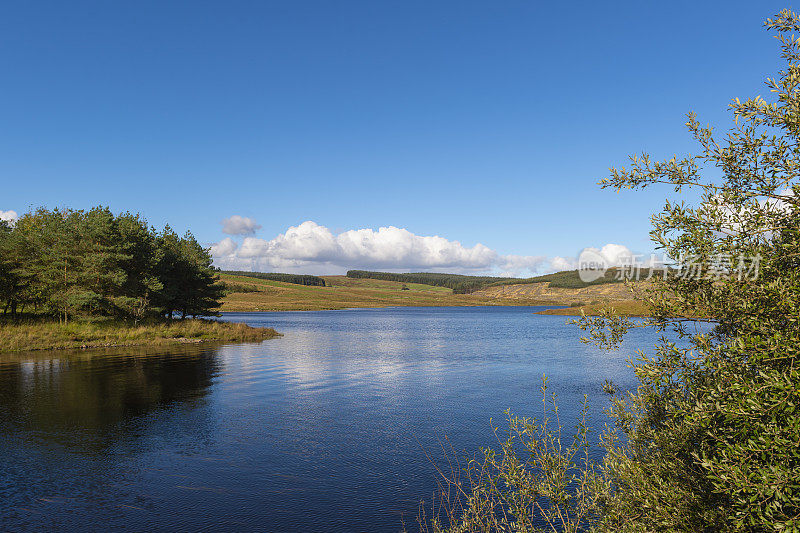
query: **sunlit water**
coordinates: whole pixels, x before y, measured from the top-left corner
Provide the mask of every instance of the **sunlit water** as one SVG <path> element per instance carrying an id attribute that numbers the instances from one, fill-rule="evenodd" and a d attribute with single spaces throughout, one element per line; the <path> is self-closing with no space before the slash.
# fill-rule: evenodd
<path id="1" fill-rule="evenodd" d="M 633 374 L 626 364 L 634 349 L 653 345 L 655 333 L 636 330 L 621 351 L 606 352 L 581 344 L 575 326 L 565 325 L 565 317 L 534 315 L 531 307 L 487 307 L 483 308 L 401 308 L 316 312 L 228 314 L 224 319 L 274 327 L 286 336 L 259 344 L 25 354 L 0 356 L 0 529 L 7 531 L 40 530 L 129 530 L 398 531 L 404 523 L 414 527 L 420 499 L 430 500 L 437 477 L 424 452 L 440 457 L 438 442 L 446 436 L 457 450 L 471 453 L 492 442 L 490 417 L 499 423 L 508 407 L 519 414 L 537 414 L 541 408 L 541 374 L 546 373 L 567 425 L 572 425 L 579 399 L 588 394 L 594 426 L 601 427 L 606 399 L 601 387 L 606 378 L 626 388 L 633 385 Z"/>

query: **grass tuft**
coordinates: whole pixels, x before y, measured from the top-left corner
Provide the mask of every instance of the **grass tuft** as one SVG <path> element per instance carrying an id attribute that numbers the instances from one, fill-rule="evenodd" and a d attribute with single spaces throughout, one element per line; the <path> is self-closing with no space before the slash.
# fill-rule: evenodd
<path id="1" fill-rule="evenodd" d="M 34 318 L 19 320 L 0 320 L 0 352 L 77 348 L 144 345 L 159 346 L 178 343 L 215 341 L 228 342 L 255 342 L 281 335 L 271 328 L 255 328 L 244 324 L 202 319 L 168 320 L 151 320 L 137 324 L 120 320 L 86 320 L 60 324 L 51 320 Z"/>

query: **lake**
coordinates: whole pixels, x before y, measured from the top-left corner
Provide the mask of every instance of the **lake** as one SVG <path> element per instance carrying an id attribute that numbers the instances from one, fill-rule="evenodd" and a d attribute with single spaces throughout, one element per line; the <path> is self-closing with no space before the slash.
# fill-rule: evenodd
<path id="1" fill-rule="evenodd" d="M 535 315 L 536 307 L 478 307 L 470 308 L 396 308 L 335 311 L 226 314 L 222 319 L 275 328 L 286 336 L 258 344 L 208 345 L 0 355 L 0 529 L 7 531 L 48 530 L 55 531 L 82 530 L 399 531 L 404 521 L 413 530 L 420 500 L 431 501 L 437 477 L 424 452 L 441 457 L 438 442 L 446 436 L 454 448 L 469 454 L 493 442 L 490 417 L 501 427 L 505 408 L 521 415 L 535 415 L 541 410 L 541 375 L 546 372 L 567 425 L 573 426 L 577 404 L 585 393 L 590 401 L 593 426 L 601 427 L 606 399 L 601 387 L 606 378 L 628 388 L 635 382 L 626 360 L 636 348 L 650 347 L 658 338 L 652 331 L 634 330 L 620 351 L 607 352 L 579 343 L 579 331 L 561 316 Z"/>

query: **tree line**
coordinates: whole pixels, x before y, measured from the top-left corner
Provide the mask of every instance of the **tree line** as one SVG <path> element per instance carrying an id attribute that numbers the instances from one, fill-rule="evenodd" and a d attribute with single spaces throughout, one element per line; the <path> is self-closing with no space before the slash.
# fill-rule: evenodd
<path id="1" fill-rule="evenodd" d="M 137 214 L 128 213 L 114 214 L 106 207 L 99 206 L 88 210 L 39 208 L 24 215 L 12 224 L 0 221 L 0 302 L 4 314 L 32 313 L 51 316 L 65 322 L 73 318 L 104 316 L 139 319 L 149 316 L 206 316 L 215 314 L 223 290 L 208 250 L 198 243 L 190 231 L 181 237 L 168 225 L 158 232 Z"/>
<path id="2" fill-rule="evenodd" d="M 592 281 L 585 281 L 581 279 L 579 270 L 562 271 L 524 279 L 514 279 L 493 283 L 492 286 L 520 284 L 549 283 L 550 288 L 569 288 L 574 289 L 587 287 L 593 285 L 599 285 L 626 281 L 649 280 L 655 277 L 664 277 L 665 271 L 661 268 L 649 268 L 633 265 L 629 267 L 611 267 L 606 270 L 603 275 Z"/>
<path id="3" fill-rule="evenodd" d="M 601 276 L 595 280 L 588 282 L 581 280 L 579 270 L 564 271 L 528 278 L 497 282 L 491 285 L 496 286 L 514 284 L 522 284 L 549 283 L 549 287 L 558 288 L 572 288 L 570 289 L 583 288 L 592 285 L 597 285 L 624 281 L 622 277 L 617 275 L 617 269 L 609 269 Z"/>
<path id="4" fill-rule="evenodd" d="M 373 279 L 406 283 L 416 283 L 451 288 L 454 294 L 467 294 L 483 288 L 494 283 L 516 280 L 516 278 L 484 276 L 475 276 L 441 273 L 393 273 L 358 270 L 349 270 L 346 275 L 350 278 Z"/>
<path id="5" fill-rule="evenodd" d="M 223 273 L 230 275 L 250 277 L 267 280 L 276 281 L 295 284 L 309 286 L 326 286 L 325 280 L 319 276 L 298 274 L 276 273 L 268 273 L 245 271 L 223 271 Z"/>

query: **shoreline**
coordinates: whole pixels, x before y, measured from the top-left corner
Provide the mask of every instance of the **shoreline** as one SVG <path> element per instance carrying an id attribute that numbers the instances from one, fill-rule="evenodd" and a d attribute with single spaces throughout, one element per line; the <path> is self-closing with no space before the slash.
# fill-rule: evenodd
<path id="1" fill-rule="evenodd" d="M 221 314 L 248 313 L 271 313 L 294 312 L 337 311 L 343 311 L 365 309 L 392 309 L 415 308 L 463 308 L 486 307 L 559 307 L 566 304 L 551 303 L 531 302 L 522 303 L 518 302 L 510 303 L 496 303 L 481 302 L 472 304 L 415 304 L 403 305 L 399 304 L 391 305 L 358 306 L 336 307 L 270 309 L 247 309 L 243 310 L 217 309 Z"/>
<path id="2" fill-rule="evenodd" d="M 18 322 L 0 321 L 0 353 L 7 354 L 33 351 L 148 346 L 156 347 L 174 345 L 198 344 L 208 342 L 255 342 L 283 336 L 272 328 L 253 327 L 245 324 L 206 319 L 191 319 L 167 321 L 148 321 L 136 324 L 113 320 L 93 321 L 77 321 L 65 324 L 46 320 L 24 319 Z"/>
<path id="3" fill-rule="evenodd" d="M 546 307 L 550 308 L 536 311 L 532 314 L 559 316 L 599 316 L 602 308 L 613 308 L 621 316 L 646 318 L 650 316 L 645 306 L 638 301 L 630 300 L 613 300 L 582 305 L 575 305 L 570 303 L 538 302 L 527 302 L 519 300 L 511 300 L 503 303 L 485 302 L 457 304 L 434 304 L 355 306 L 341 307 L 287 308 L 279 309 L 249 309 L 235 310 L 221 309 L 220 312 L 224 314 L 271 313 L 300 312 L 331 311 L 344 311 L 364 309 L 442 308 L 504 307 Z"/>
<path id="4" fill-rule="evenodd" d="M 614 309 L 617 315 L 621 316 L 634 318 L 635 317 L 646 318 L 650 316 L 649 309 L 642 302 L 635 300 L 610 300 L 599 302 L 593 302 L 589 304 L 579 305 L 571 305 L 556 309 L 549 309 L 540 311 L 535 314 L 544 315 L 573 316 L 599 316 L 601 310 L 606 309 Z"/>
<path id="5" fill-rule="evenodd" d="M 407 303 L 393 302 L 384 304 L 378 303 L 374 305 L 354 305 L 350 302 L 339 305 L 294 305 L 290 304 L 280 305 L 272 305 L 266 304 L 262 306 L 230 305 L 223 304 L 217 311 L 223 313 L 268 312 L 311 311 L 332 311 L 356 309 L 408 308 L 441 307 L 520 307 L 543 306 L 559 306 L 568 304 L 538 301 L 514 300 L 500 301 L 496 299 L 488 299 L 472 302 L 419 302 Z"/>

